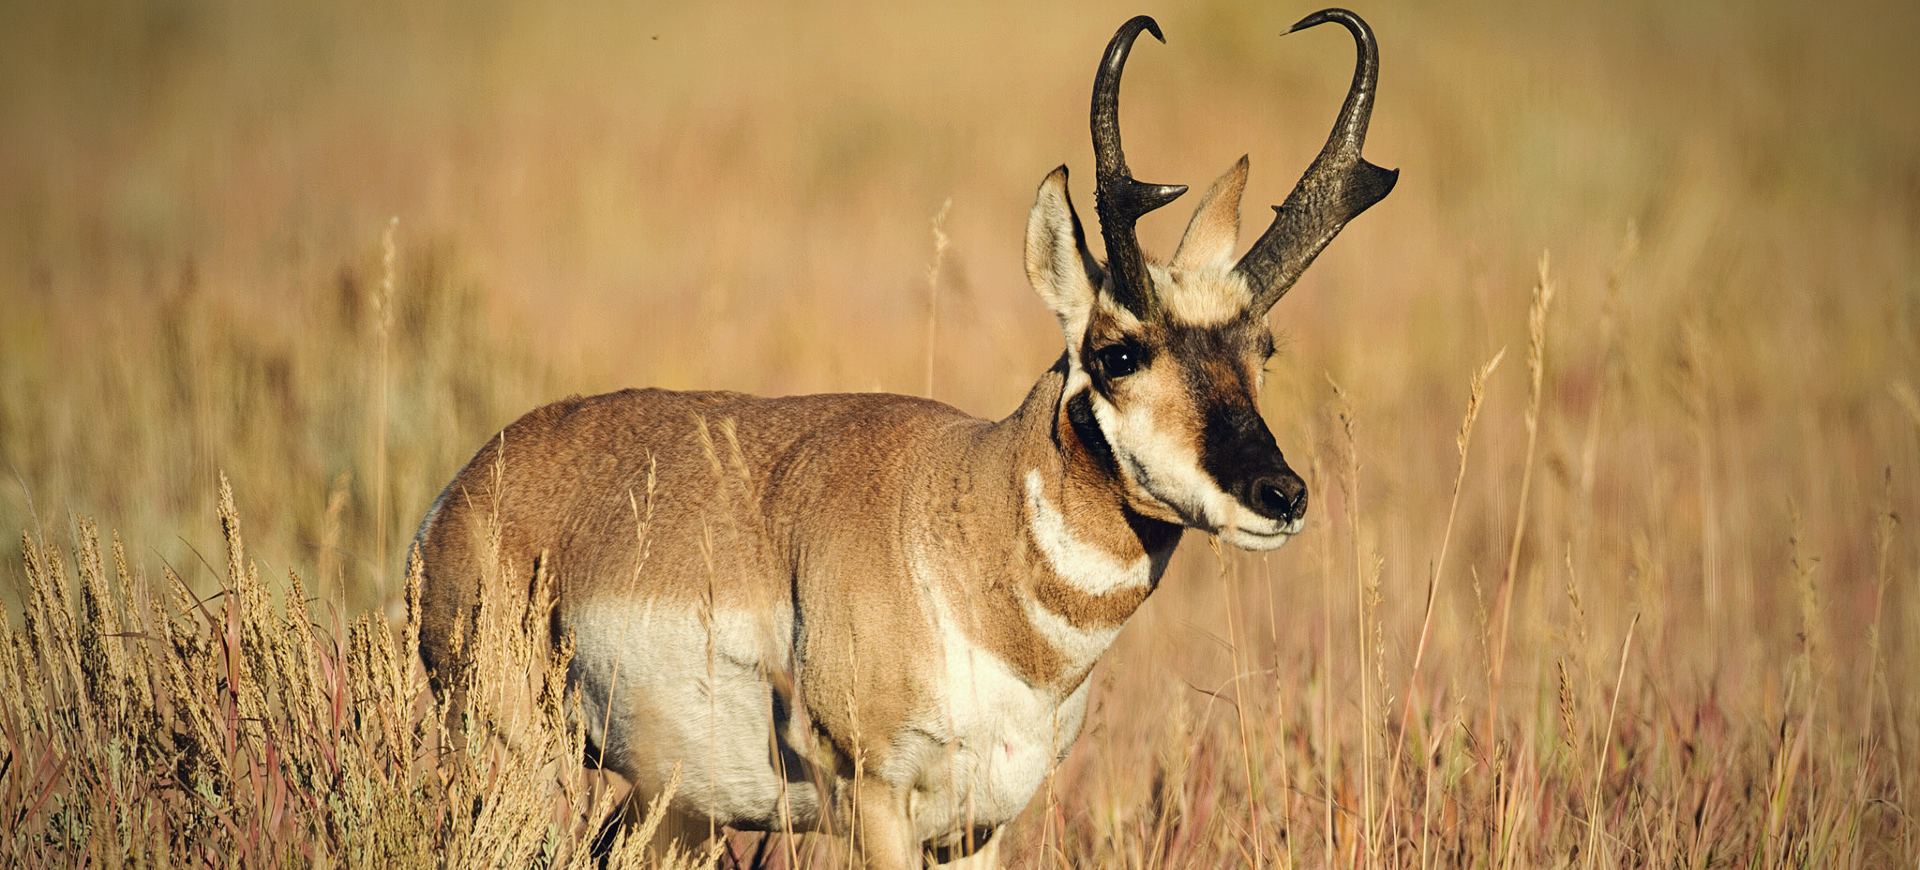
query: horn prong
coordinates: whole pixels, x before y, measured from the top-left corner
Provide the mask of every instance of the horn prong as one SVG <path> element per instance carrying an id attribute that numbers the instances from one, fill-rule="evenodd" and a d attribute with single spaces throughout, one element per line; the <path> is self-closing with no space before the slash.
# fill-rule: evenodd
<path id="1" fill-rule="evenodd" d="M 1096 159 L 1096 206 L 1107 251 L 1107 263 L 1115 300 L 1142 318 L 1157 307 L 1135 226 L 1141 216 L 1174 200 L 1187 190 L 1187 186 L 1148 184 L 1133 178 L 1126 164 L 1119 131 L 1118 90 L 1124 65 L 1136 38 L 1144 30 L 1162 42 L 1166 41 L 1154 19 L 1143 15 L 1127 21 L 1110 40 L 1097 73 L 1093 91 L 1090 124 Z"/>

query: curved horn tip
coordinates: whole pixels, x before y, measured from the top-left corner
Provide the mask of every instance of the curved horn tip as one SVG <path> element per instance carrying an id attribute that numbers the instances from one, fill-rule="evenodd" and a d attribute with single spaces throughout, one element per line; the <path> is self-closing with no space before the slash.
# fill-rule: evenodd
<path id="1" fill-rule="evenodd" d="M 1128 21 L 1122 26 L 1121 31 L 1132 31 L 1137 35 L 1139 31 L 1144 30 L 1149 33 L 1164 44 L 1166 40 L 1158 24 L 1151 16 L 1143 15 L 1138 15 Z"/>
<path id="2" fill-rule="evenodd" d="M 1302 19 L 1287 30 L 1288 34 L 1330 22 L 1338 22 L 1357 35 L 1371 30 L 1360 16 L 1344 8 L 1332 7 L 1311 14 Z"/>

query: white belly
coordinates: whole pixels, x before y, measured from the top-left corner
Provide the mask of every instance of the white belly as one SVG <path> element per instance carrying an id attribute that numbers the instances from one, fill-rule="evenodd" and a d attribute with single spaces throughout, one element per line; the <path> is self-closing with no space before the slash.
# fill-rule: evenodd
<path id="1" fill-rule="evenodd" d="M 588 736 L 602 752 L 605 766 L 626 776 L 645 794 L 657 793 L 679 767 L 682 781 L 672 805 L 680 811 L 746 830 L 814 829 L 821 824 L 821 800 L 814 772 L 790 746 L 768 674 L 790 669 L 791 616 L 718 612 L 708 627 L 691 608 L 601 600 L 568 608 L 565 625 L 576 633 L 577 648 L 571 672 Z M 1087 682 L 1063 699 L 1053 690 L 1031 686 L 1000 658 L 975 647 L 941 612 L 941 677 L 918 712 L 894 738 L 885 764 L 869 772 L 905 791 L 912 828 L 921 841 L 943 845 L 974 829 L 1004 824 L 1023 810 L 1082 728 L 1087 704 Z"/>
<path id="2" fill-rule="evenodd" d="M 605 766 L 626 776 L 645 794 L 657 793 L 679 767 L 682 782 L 672 803 L 676 809 L 739 828 L 765 830 L 810 829 L 819 823 L 819 797 L 806 764 L 776 737 L 776 703 L 768 675 L 788 668 L 783 638 L 789 637 L 791 621 L 787 614 L 762 615 L 720 611 L 705 625 L 693 609 L 601 600 L 570 609 L 566 625 L 576 633 L 577 647 L 571 670 L 587 735 L 603 753 Z"/>

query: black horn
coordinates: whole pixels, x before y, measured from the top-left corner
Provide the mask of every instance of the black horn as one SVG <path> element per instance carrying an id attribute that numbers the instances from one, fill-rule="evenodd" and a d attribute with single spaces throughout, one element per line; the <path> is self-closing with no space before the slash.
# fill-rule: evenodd
<path id="1" fill-rule="evenodd" d="M 1293 26 L 1288 33 L 1334 21 L 1346 27 L 1357 42 L 1358 57 L 1351 88 L 1325 146 L 1281 206 L 1277 206 L 1274 222 L 1235 267 L 1248 281 L 1258 311 L 1268 310 L 1290 287 L 1346 223 L 1386 196 L 1397 182 L 1398 170 L 1387 170 L 1366 161 L 1361 152 L 1373 106 L 1378 74 L 1378 48 L 1372 30 L 1358 15 L 1344 9 L 1332 8 L 1311 14 Z"/>
<path id="2" fill-rule="evenodd" d="M 1118 90 L 1123 67 L 1134 41 L 1143 29 L 1159 40 L 1165 41 L 1155 20 L 1143 14 L 1124 23 L 1109 42 L 1096 77 L 1092 96 L 1091 129 L 1096 161 L 1096 207 L 1107 252 L 1107 264 L 1116 301 L 1138 316 L 1145 318 L 1156 304 L 1135 227 L 1139 217 L 1174 200 L 1188 189 L 1183 185 L 1152 185 L 1132 178 L 1122 151 L 1118 114 Z"/>

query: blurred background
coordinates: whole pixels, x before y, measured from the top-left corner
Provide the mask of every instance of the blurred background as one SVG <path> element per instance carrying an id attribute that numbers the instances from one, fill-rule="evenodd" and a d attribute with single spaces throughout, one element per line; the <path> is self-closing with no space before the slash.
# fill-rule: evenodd
<path id="1" fill-rule="evenodd" d="M 1041 177 L 1065 162 L 1083 218 L 1093 220 L 1086 99 L 1101 46 L 1128 15 L 1154 13 L 1169 38 L 1134 51 L 1122 100 L 1129 161 L 1141 179 L 1203 186 L 1245 152 L 1253 161 L 1243 237 L 1250 243 L 1323 141 L 1352 73 L 1353 43 L 1336 27 L 1278 36 L 1314 6 L 1267 3 L 620 3 L 82 0 L 0 6 L 0 528 L 64 540 L 76 515 L 118 530 L 133 562 L 217 589 L 216 476 L 229 475 L 263 571 L 295 570 L 336 607 L 394 609 L 407 539 L 438 489 L 497 428 L 553 397 L 640 385 L 782 393 L 871 389 L 931 395 L 982 417 L 1006 414 L 1059 352 L 1059 335 L 1020 267 L 1025 214 Z M 1490 613 L 1514 557 L 1510 679 L 1525 687 L 1607 684 L 1634 616 L 1645 724 L 1730 719 L 1763 726 L 1817 682 L 1834 711 L 1880 708 L 1913 752 L 1920 616 L 1913 518 L 1920 474 L 1920 51 L 1920 6 L 1910 3 L 1494 2 L 1368 3 L 1384 60 L 1367 156 L 1403 173 L 1394 194 L 1348 228 L 1272 315 L 1284 338 L 1264 399 L 1267 421 L 1316 494 L 1308 534 L 1270 557 L 1217 552 L 1195 536 L 1099 680 L 1144 686 L 1139 716 L 1096 716 L 1093 741 L 1162 728 L 1238 674 L 1264 672 L 1278 722 L 1330 713 L 1288 706 L 1327 681 L 1402 686 L 1418 645 L 1429 579 L 1441 576 L 1425 678 L 1440 697 L 1486 693 Z M 1552 283 L 1534 473 L 1527 479 L 1528 307 L 1546 254 Z M 1457 524 L 1445 538 L 1470 376 L 1503 348 L 1469 452 Z M 1170 252 L 1197 194 L 1141 222 L 1148 251 Z"/>

